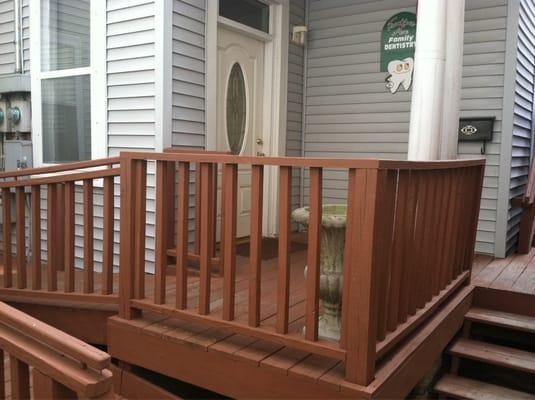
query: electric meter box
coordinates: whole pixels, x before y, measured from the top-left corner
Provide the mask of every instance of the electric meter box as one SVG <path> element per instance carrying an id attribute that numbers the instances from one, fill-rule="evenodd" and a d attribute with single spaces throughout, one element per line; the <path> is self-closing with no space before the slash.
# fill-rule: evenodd
<path id="1" fill-rule="evenodd" d="M 4 143 L 5 167 L 5 171 L 12 171 L 20 169 L 31 168 L 33 164 L 32 151 L 32 142 L 23 140 L 6 140 Z"/>

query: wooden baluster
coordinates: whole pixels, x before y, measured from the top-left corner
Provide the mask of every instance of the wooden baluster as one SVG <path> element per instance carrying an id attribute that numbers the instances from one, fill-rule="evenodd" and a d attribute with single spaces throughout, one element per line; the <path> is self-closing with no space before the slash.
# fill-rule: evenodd
<path id="1" fill-rule="evenodd" d="M 76 393 L 48 376 L 42 373 L 37 369 L 33 367 L 32 372 L 33 399 L 39 400 L 62 399 L 74 399 L 78 398 Z"/>
<path id="2" fill-rule="evenodd" d="M 144 159 L 135 162 L 134 172 L 135 176 L 135 187 L 136 189 L 134 194 L 135 198 L 134 218 L 135 228 L 134 254 L 135 276 L 135 299 L 141 299 L 145 297 L 145 261 L 146 231 L 146 208 L 147 174 L 147 163 Z"/>
<path id="3" fill-rule="evenodd" d="M 280 173 L 279 202 L 279 233 L 278 254 L 279 262 L 277 292 L 277 308 L 276 331 L 285 335 L 288 331 L 289 307 L 290 272 L 291 230 L 291 193 L 292 167 L 286 166 L 280 166 Z"/>
<path id="4" fill-rule="evenodd" d="M 403 247 L 404 247 L 402 263 L 402 270 L 399 301 L 398 312 L 398 322 L 405 322 L 410 312 L 409 303 L 410 294 L 414 289 L 414 284 L 411 280 L 413 265 L 411 258 L 411 254 L 414 250 L 415 245 L 414 240 L 414 232 L 416 216 L 416 209 L 417 203 L 416 199 L 418 192 L 418 176 L 412 171 L 407 171 L 408 177 L 408 194 L 406 206 L 405 222 L 403 226 Z"/>
<path id="5" fill-rule="evenodd" d="M 64 292 L 75 292 L 75 182 L 66 182 L 64 190 L 65 199 L 64 200 L 64 221 L 65 225 L 64 230 L 64 238 L 65 242 L 64 247 Z"/>
<path id="6" fill-rule="evenodd" d="M 205 239 L 201 241 L 200 248 L 200 286 L 199 313 L 203 315 L 209 314 L 210 310 L 211 276 L 212 240 L 213 240 L 212 229 L 216 229 L 211 223 L 211 217 L 213 201 L 213 165 L 209 163 L 201 163 L 201 231 L 201 237 Z"/>
<path id="7" fill-rule="evenodd" d="M 447 199 L 445 207 L 446 209 L 446 220 L 444 241 L 441 242 L 442 246 L 441 259 L 440 263 L 441 267 L 439 286 L 439 290 L 442 290 L 451 280 L 451 263 L 452 243 L 454 243 L 454 228 L 456 192 L 457 188 L 456 171 L 452 170 L 445 170 L 444 172 L 447 177 L 447 185 L 445 189 L 447 194 Z"/>
<path id="8" fill-rule="evenodd" d="M 194 177 L 195 175 L 195 229 L 194 252 L 196 255 L 200 255 L 201 237 L 201 201 L 202 197 L 201 176 L 201 163 L 196 163 Z"/>
<path id="9" fill-rule="evenodd" d="M 10 355 L 10 363 L 11 385 L 11 399 L 30 399 L 30 388 L 29 373 L 29 369 L 28 365 L 14 357 L 15 356 Z"/>
<path id="10" fill-rule="evenodd" d="M 426 186 L 425 184 L 425 193 L 426 202 L 425 209 L 423 213 L 424 225 L 422 243 L 423 250 L 421 263 L 423 267 L 423 276 L 421 280 L 422 290 L 422 297 L 417 307 L 421 307 L 432 298 L 432 277 L 436 272 L 436 265 L 433 260 L 434 260 L 437 245 L 436 240 L 437 229 L 436 228 L 439 212 L 437 205 L 437 184 L 435 171 L 429 171 L 425 173 Z"/>
<path id="11" fill-rule="evenodd" d="M 344 310 L 347 314 L 342 320 L 345 340 L 344 344 L 347 352 L 346 361 L 346 380 L 362 385 L 367 385 L 373 380 L 375 368 L 377 325 L 378 283 L 381 269 L 377 263 L 383 250 L 384 241 L 378 236 L 383 233 L 377 226 L 384 211 L 380 205 L 381 200 L 377 194 L 385 189 L 378 189 L 385 185 L 385 174 L 379 175 L 378 170 L 369 169 L 367 170 L 351 170 L 350 176 L 351 196 L 348 200 L 348 207 L 352 210 L 351 219 L 347 221 L 347 229 L 350 242 L 346 247 L 349 253 L 344 255 L 344 282 L 343 303 L 347 304 Z"/>
<path id="12" fill-rule="evenodd" d="M 12 286 L 12 251 L 11 228 L 11 197 L 9 188 L 3 188 L 2 191 L 3 215 L 3 234 L 4 256 L 4 287 L 8 288 Z"/>
<path id="13" fill-rule="evenodd" d="M 222 187 L 224 188 L 222 192 L 222 238 L 221 242 L 223 270 L 223 319 L 230 321 L 234 319 L 235 298 L 236 259 L 237 207 L 238 183 L 238 164 L 223 164 L 222 169 Z"/>
<path id="14" fill-rule="evenodd" d="M 57 252 L 57 247 L 54 241 L 58 240 L 57 233 L 57 228 L 55 223 L 58 210 L 57 209 L 57 189 L 56 184 L 49 184 L 47 187 L 47 289 L 50 291 L 57 291 L 57 259 L 58 257 Z"/>
<path id="15" fill-rule="evenodd" d="M 457 206 L 459 209 L 459 230 L 455 246 L 454 271 L 454 276 L 456 277 L 464 271 L 463 260 L 468 240 L 469 230 L 469 224 L 467 224 L 471 217 L 470 213 L 471 211 L 471 205 L 473 202 L 472 196 L 466 196 L 466 193 L 470 193 L 475 190 L 470 185 L 470 181 L 472 169 L 468 168 L 464 168 L 461 172 L 460 184 L 457 193 L 458 200 L 457 201 Z"/>
<path id="16" fill-rule="evenodd" d="M 414 315 L 424 297 L 422 284 L 422 280 L 425 273 L 425 267 L 422 263 L 423 259 L 424 241 L 423 233 L 425 220 L 423 218 L 427 204 L 426 193 L 427 195 L 427 184 L 425 171 L 414 170 L 410 173 L 416 183 L 415 208 L 414 221 L 414 229 L 410 243 L 408 264 L 410 267 L 408 273 L 409 288 L 408 299 L 408 316 Z"/>
<path id="17" fill-rule="evenodd" d="M 378 206 L 382 210 L 376 223 L 378 232 L 378 237 L 384 250 L 378 254 L 379 257 L 378 262 L 380 278 L 378 284 L 378 307 L 377 340 L 384 340 L 387 330 L 389 289 L 391 270 L 391 261 L 393 241 L 393 233 L 394 219 L 396 207 L 397 185 L 398 172 L 393 170 L 381 170 L 379 173 L 379 180 L 385 183 L 378 186 Z"/>
<path id="18" fill-rule="evenodd" d="M 466 248 L 463 260 L 463 265 L 466 270 L 471 270 L 473 262 L 477 231 L 477 226 L 479 219 L 482 189 L 483 182 L 485 171 L 485 165 L 473 167 L 473 174 L 470 180 L 469 187 L 478 189 L 473 191 L 473 196 L 470 203 L 470 219 L 468 225 L 468 230 L 469 230 Z"/>
<path id="19" fill-rule="evenodd" d="M 16 187 L 16 244 L 17 276 L 17 289 L 25 289 L 27 285 L 26 256 L 25 229 L 25 191 L 24 187 Z"/>
<path id="20" fill-rule="evenodd" d="M 212 240 L 210 241 L 211 247 L 210 252 L 213 259 L 216 255 L 217 232 L 216 228 L 218 207 L 217 206 L 218 180 L 218 165 L 214 165 L 212 171 L 213 176 L 212 181 L 212 191 L 211 208 L 212 212 L 210 216 L 212 222 L 211 223 L 214 228 L 212 231 Z M 217 267 L 217 273 L 220 277 L 223 273 L 223 267 L 221 259 Z"/>
<path id="21" fill-rule="evenodd" d="M 92 180 L 88 179 L 83 181 L 83 206 L 84 228 L 84 266 L 83 293 L 94 293 L 94 231 L 93 227 L 94 223 L 93 218 L 93 184 Z"/>
<path id="22" fill-rule="evenodd" d="M 262 253 L 262 229 L 263 207 L 264 165 L 252 165 L 251 192 L 251 210 L 250 233 L 250 262 L 251 268 L 249 278 L 249 290 L 248 321 L 250 326 L 257 327 L 260 323 L 261 275 Z"/>
<path id="23" fill-rule="evenodd" d="M 433 236 L 434 240 L 431 265 L 433 265 L 433 273 L 431 279 L 431 296 L 433 297 L 439 294 L 440 290 L 441 265 L 441 260 L 443 248 L 447 214 L 447 202 L 448 194 L 446 190 L 447 178 L 443 170 L 438 170 L 436 173 L 435 180 L 437 185 L 436 200 L 436 219 L 435 232 Z"/>
<path id="24" fill-rule="evenodd" d="M 41 216 L 40 193 L 40 186 L 32 186 L 31 191 L 31 239 L 32 269 L 32 290 L 40 290 L 42 286 L 41 267 Z"/>
<path id="25" fill-rule="evenodd" d="M 188 264 L 188 255 L 189 199 L 190 169 L 190 164 L 187 162 L 179 162 L 178 171 L 178 196 L 176 238 L 176 306 L 179 310 L 187 308 L 187 286 Z"/>
<path id="26" fill-rule="evenodd" d="M 56 241 L 57 267 L 58 270 L 64 270 L 64 257 L 62 257 L 65 251 L 64 245 L 65 243 L 63 239 L 65 234 L 64 230 L 65 226 L 65 215 L 63 211 L 65 206 L 64 201 L 64 183 L 59 183 L 56 185 L 57 189 L 57 202 L 56 206 L 57 210 L 59 210 L 56 214 L 56 219 L 55 221 L 57 238 L 60 239 Z"/>
<path id="27" fill-rule="evenodd" d="M 5 365 L 5 356 L 6 356 L 3 350 L 1 348 L 0 350 L 0 400 L 2 400 L 6 398 L 6 389 L 5 384 L 6 380 Z"/>
<path id="28" fill-rule="evenodd" d="M 167 257 L 167 245 L 168 233 L 166 229 L 168 226 L 168 208 L 165 190 L 165 186 L 167 183 L 167 176 L 168 162 L 162 161 L 156 161 L 156 210 L 155 233 L 155 259 L 154 300 L 155 304 L 165 304 L 165 291 L 166 279 Z"/>
<path id="29" fill-rule="evenodd" d="M 323 170 L 320 168 L 310 168 L 310 192 L 309 215 L 307 262 L 306 293 L 305 332 L 306 340 L 314 341 L 318 341 L 319 294 L 320 272 L 320 259 L 322 212 L 322 190 Z"/>
<path id="30" fill-rule="evenodd" d="M 165 199 L 167 210 L 166 214 L 167 216 L 166 224 L 167 224 L 166 230 L 167 234 L 166 243 L 168 249 L 172 246 L 175 240 L 175 220 L 176 222 L 175 209 L 176 203 L 175 198 L 176 194 L 175 192 L 176 166 L 175 162 L 169 162 L 168 168 L 166 170 L 166 178 L 165 191 L 166 199 Z M 166 252 L 166 258 L 167 256 L 167 250 Z"/>
<path id="31" fill-rule="evenodd" d="M 134 250 L 136 234 L 135 233 L 135 204 L 136 200 L 135 195 L 136 191 L 135 168 L 136 161 L 130 158 L 122 157 L 120 165 L 121 172 L 120 181 L 120 199 L 121 203 L 120 212 L 120 267 L 119 272 L 120 276 L 119 295 L 119 317 L 127 319 L 133 319 L 140 315 L 140 311 L 132 308 L 130 303 L 131 299 L 135 298 L 135 257 Z"/>
<path id="32" fill-rule="evenodd" d="M 391 275 L 388 302 L 388 316 L 387 327 L 389 331 L 394 331 L 398 324 L 398 317 L 399 303 L 401 295 L 401 285 L 403 273 L 404 261 L 406 250 L 404 241 L 409 210 L 408 208 L 409 186 L 409 175 L 407 171 L 399 170 L 397 197 L 395 215 L 395 221 L 393 237 L 393 242 L 391 260 Z"/>
<path id="33" fill-rule="evenodd" d="M 104 218 L 103 223 L 103 257 L 102 284 L 101 293 L 105 295 L 112 294 L 113 292 L 113 269 L 114 247 L 114 177 L 104 177 L 103 200 L 104 207 L 103 214 Z"/>

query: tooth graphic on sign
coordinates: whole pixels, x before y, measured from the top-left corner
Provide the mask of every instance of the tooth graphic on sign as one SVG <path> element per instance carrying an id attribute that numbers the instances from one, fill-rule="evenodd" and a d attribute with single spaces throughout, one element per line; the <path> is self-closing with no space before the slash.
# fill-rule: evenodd
<path id="1" fill-rule="evenodd" d="M 386 86 L 392 94 L 396 93 L 401 84 L 406 91 L 410 88 L 412 81 L 412 77 L 414 65 L 414 59 L 409 57 L 402 60 L 395 60 L 391 61 L 388 65 L 388 71 L 390 74 L 386 79 Z"/>

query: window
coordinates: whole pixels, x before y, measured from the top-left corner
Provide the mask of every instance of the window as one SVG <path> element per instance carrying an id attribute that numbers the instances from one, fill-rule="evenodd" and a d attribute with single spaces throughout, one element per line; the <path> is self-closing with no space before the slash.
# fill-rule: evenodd
<path id="1" fill-rule="evenodd" d="M 270 8 L 268 4 L 258 0 L 220 0 L 219 5 L 219 15 L 261 31 L 269 33 Z"/>
<path id="2" fill-rule="evenodd" d="M 246 103 L 246 98 L 245 83 L 242 69 L 238 63 L 235 63 L 231 70 L 228 82 L 226 98 L 226 126 L 228 141 L 230 149 L 233 154 L 240 154 L 243 147 L 246 124 L 246 114 L 247 110 Z"/>
<path id="3" fill-rule="evenodd" d="M 34 141 L 34 156 L 36 165 L 61 163 L 85 160 L 107 156 L 105 123 L 105 53 L 105 0 L 33 0 L 30 9 L 32 13 L 30 20 L 32 32 L 36 32 L 30 47 L 31 55 L 32 102 Z M 104 99 L 96 104 L 90 103 L 92 99 Z"/>

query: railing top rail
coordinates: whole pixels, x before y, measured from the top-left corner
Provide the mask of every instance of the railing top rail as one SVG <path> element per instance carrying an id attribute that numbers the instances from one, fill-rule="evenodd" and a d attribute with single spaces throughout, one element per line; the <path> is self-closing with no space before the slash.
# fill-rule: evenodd
<path id="1" fill-rule="evenodd" d="M 425 170 L 458 168 L 476 166 L 483 166 L 485 163 L 485 159 L 471 159 L 436 161 L 416 161 L 369 159 L 318 158 L 306 157 L 273 157 L 243 156 L 231 155 L 218 152 L 197 152 L 167 151 L 163 153 L 141 152 L 132 152 L 128 151 L 119 153 L 121 157 L 140 160 L 173 161 L 215 163 L 284 166 L 328 168 L 337 168 L 386 169 L 406 169 Z"/>
<path id="2" fill-rule="evenodd" d="M 32 186 L 45 185 L 49 184 L 71 182 L 80 181 L 88 179 L 96 179 L 113 176 L 120 176 L 120 167 L 115 167 L 113 168 L 91 171 L 80 172 L 50 176 L 39 178 L 32 178 L 10 181 L 0 182 L 0 189 L 5 188 L 11 188 Z"/>
<path id="3" fill-rule="evenodd" d="M 112 157 L 110 158 L 100 159 L 77 162 L 68 163 L 44 167 L 23 169 L 15 171 L 9 171 L 0 173 L 0 179 L 14 178 L 24 176 L 38 175 L 55 173 L 76 170 L 81 169 L 92 168 L 117 164 L 120 162 L 120 157 Z"/>
<path id="4" fill-rule="evenodd" d="M 59 352 L 83 363 L 96 370 L 103 370 L 110 366 L 111 360 L 110 355 L 91 346 L 86 343 L 67 334 L 4 303 L 0 301 L 0 322 L 17 330 L 43 343 Z"/>

